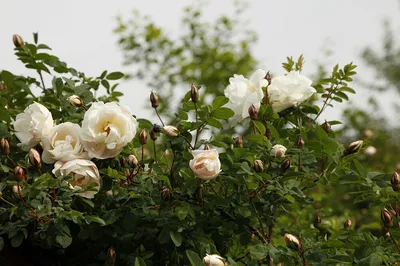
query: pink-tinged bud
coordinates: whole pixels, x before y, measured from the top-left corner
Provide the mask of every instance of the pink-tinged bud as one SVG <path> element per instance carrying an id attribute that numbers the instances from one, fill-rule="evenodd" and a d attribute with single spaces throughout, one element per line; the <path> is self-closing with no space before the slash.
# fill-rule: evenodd
<path id="1" fill-rule="evenodd" d="M 395 171 L 392 175 L 391 180 L 392 187 L 394 191 L 399 191 L 400 189 L 400 177 L 398 173 L 396 172 Z"/>
<path id="2" fill-rule="evenodd" d="M 363 142 L 362 140 L 358 140 L 356 141 L 355 141 L 349 144 L 349 146 L 345 149 L 344 154 L 344 155 L 348 155 L 353 154 L 357 152 L 362 148 Z"/>
<path id="3" fill-rule="evenodd" d="M 133 169 L 137 167 L 139 162 L 138 161 L 138 160 L 135 155 L 132 154 L 128 156 L 128 162 L 129 166 L 133 168 Z"/>
<path id="4" fill-rule="evenodd" d="M 146 129 L 143 129 L 139 134 L 139 140 L 140 144 L 145 145 L 147 143 L 148 139 L 148 135 Z"/>
<path id="5" fill-rule="evenodd" d="M 344 225 L 344 229 L 347 229 L 345 230 L 350 229 L 351 229 L 352 225 L 352 223 L 351 219 L 348 218 L 345 222 Z"/>
<path id="6" fill-rule="evenodd" d="M 287 247 L 292 248 L 290 249 L 300 250 L 302 249 L 302 245 L 300 239 L 297 237 L 293 235 L 289 234 L 285 234 L 284 236 L 285 242 Z"/>
<path id="7" fill-rule="evenodd" d="M 238 148 L 243 148 L 243 138 L 244 137 L 240 136 L 236 138 L 235 141 L 235 147 Z"/>
<path id="8" fill-rule="evenodd" d="M 25 173 L 24 169 L 20 166 L 16 166 L 14 169 L 14 174 L 16 178 L 20 181 L 24 181 L 26 180 L 25 177 Z"/>
<path id="9" fill-rule="evenodd" d="M 264 165 L 262 161 L 260 160 L 255 160 L 254 163 L 254 170 L 258 173 L 260 173 L 264 171 Z"/>
<path id="10" fill-rule="evenodd" d="M 168 200 L 170 197 L 171 192 L 170 191 L 168 188 L 164 188 L 161 193 L 161 195 L 164 200 Z"/>
<path id="11" fill-rule="evenodd" d="M 253 104 L 249 107 L 248 111 L 249 115 L 251 119 L 252 120 L 258 120 L 258 111 L 254 105 Z"/>
<path id="12" fill-rule="evenodd" d="M 23 46 L 24 45 L 24 41 L 23 40 L 19 35 L 15 34 L 13 36 L 13 42 L 15 47 L 18 48 Z"/>
<path id="13" fill-rule="evenodd" d="M 372 131 L 369 129 L 365 129 L 364 132 L 363 132 L 366 137 L 372 137 L 374 135 L 373 131 Z"/>
<path id="14" fill-rule="evenodd" d="M 14 185 L 12 189 L 15 197 L 18 198 L 24 197 L 23 196 L 23 194 L 22 187 L 18 185 Z"/>
<path id="15" fill-rule="evenodd" d="M 5 155 L 8 155 L 10 152 L 10 146 L 8 140 L 4 138 L 3 137 L 0 141 L 0 145 L 1 153 Z"/>
<path id="16" fill-rule="evenodd" d="M 116 250 L 112 247 L 110 247 L 107 251 L 107 260 L 109 264 L 114 265 L 116 261 L 116 255 L 117 257 Z"/>
<path id="17" fill-rule="evenodd" d="M 0 82 L 0 91 L 8 89 L 7 88 L 7 87 L 4 82 Z"/>
<path id="18" fill-rule="evenodd" d="M 179 131 L 176 127 L 168 125 L 169 126 L 164 126 L 162 130 L 164 134 L 171 137 L 175 137 L 179 135 Z"/>
<path id="19" fill-rule="evenodd" d="M 381 219 L 383 223 L 384 226 L 387 227 L 392 227 L 393 225 L 393 220 L 392 215 L 388 209 L 387 208 L 383 208 L 381 212 Z"/>
<path id="20" fill-rule="evenodd" d="M 301 137 L 303 136 L 299 136 L 297 140 L 297 147 L 302 150 L 304 148 L 305 144 L 305 142 L 303 138 Z"/>
<path id="21" fill-rule="evenodd" d="M 291 167 L 292 161 L 291 157 L 286 158 L 284 161 L 283 161 L 281 165 L 281 169 L 282 173 L 284 173 Z"/>
<path id="22" fill-rule="evenodd" d="M 198 88 L 194 85 L 196 84 L 192 84 L 191 87 L 191 99 L 193 103 L 197 103 L 199 99 L 199 95 Z"/>
<path id="23" fill-rule="evenodd" d="M 84 103 L 83 104 L 83 100 L 80 97 L 76 95 L 73 95 L 69 97 L 69 103 L 73 106 L 78 107 L 82 107 Z"/>
<path id="24" fill-rule="evenodd" d="M 285 157 L 285 152 L 286 154 L 287 148 L 285 146 L 278 144 L 277 144 L 273 146 L 271 150 L 271 155 L 276 157 L 277 158 Z"/>
<path id="25" fill-rule="evenodd" d="M 31 165 L 39 169 L 40 168 L 42 167 L 41 155 L 39 153 L 36 149 L 31 148 L 28 155 Z"/>
<path id="26" fill-rule="evenodd" d="M 319 229 L 321 226 L 322 222 L 322 218 L 320 214 L 318 212 L 314 217 L 314 219 L 313 224 L 315 228 Z"/>
<path id="27" fill-rule="evenodd" d="M 158 107 L 160 103 L 159 104 L 159 99 L 157 94 L 153 92 L 151 92 L 150 97 L 151 106 L 154 108 L 157 108 Z"/>
<path id="28" fill-rule="evenodd" d="M 332 129 L 330 123 L 328 123 L 325 119 L 325 121 L 322 125 L 322 127 L 326 133 L 330 133 L 334 131 Z"/>

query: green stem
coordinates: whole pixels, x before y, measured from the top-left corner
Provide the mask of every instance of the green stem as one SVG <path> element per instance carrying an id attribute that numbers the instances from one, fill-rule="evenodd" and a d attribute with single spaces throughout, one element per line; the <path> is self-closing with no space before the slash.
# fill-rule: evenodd
<path id="1" fill-rule="evenodd" d="M 16 205 L 10 202 L 2 197 L 0 197 L 1 200 L 10 205 L 14 207 L 18 207 Z"/>
<path id="2" fill-rule="evenodd" d="M 43 78 L 41 71 L 39 69 L 38 73 L 40 77 L 43 89 L 43 90 L 47 90 L 46 89 Z"/>

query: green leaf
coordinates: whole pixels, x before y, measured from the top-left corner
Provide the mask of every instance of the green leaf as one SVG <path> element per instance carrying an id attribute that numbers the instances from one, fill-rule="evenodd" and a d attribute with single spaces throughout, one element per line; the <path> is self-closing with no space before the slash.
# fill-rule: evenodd
<path id="1" fill-rule="evenodd" d="M 264 244 L 259 244 L 252 246 L 250 249 L 250 254 L 257 259 L 260 260 L 266 257 L 269 253 L 268 247 Z"/>
<path id="2" fill-rule="evenodd" d="M 101 84 L 104 86 L 102 87 L 105 87 L 108 91 L 110 87 L 110 83 L 106 80 L 105 79 L 101 80 Z"/>
<path id="3" fill-rule="evenodd" d="M 92 208 L 94 208 L 95 205 L 94 204 L 92 201 L 84 198 L 81 198 L 81 200 Z"/>
<path id="4" fill-rule="evenodd" d="M 203 266 L 204 264 L 201 259 L 197 253 L 190 250 L 186 250 L 186 254 L 192 266 Z"/>
<path id="5" fill-rule="evenodd" d="M 56 239 L 57 243 L 61 245 L 63 248 L 67 248 L 72 242 L 72 240 L 71 236 L 68 235 L 64 233 L 62 233 L 58 235 L 57 234 Z"/>
<path id="6" fill-rule="evenodd" d="M 176 247 L 177 247 L 181 246 L 182 242 L 182 235 L 180 233 L 172 231 L 170 231 L 170 236 Z"/>
<path id="7" fill-rule="evenodd" d="M 0 250 L 1 252 L 4 247 L 4 240 L 1 236 L 0 239 Z"/>
<path id="8" fill-rule="evenodd" d="M 214 117 L 220 119 L 228 119 L 233 116 L 234 116 L 234 112 L 230 109 L 225 107 L 222 107 L 217 109 L 212 113 L 213 118 Z"/>
<path id="9" fill-rule="evenodd" d="M 206 123 L 210 126 L 220 129 L 224 128 L 223 127 L 222 123 L 218 120 L 213 117 L 209 117 L 208 119 L 207 117 Z"/>
<path id="10" fill-rule="evenodd" d="M 264 135 L 266 131 L 266 128 L 262 122 L 258 121 L 252 121 L 258 131 L 261 135 Z"/>
<path id="11" fill-rule="evenodd" d="M 229 99 L 224 96 L 219 96 L 215 97 L 215 98 L 212 103 L 212 107 L 213 109 L 217 109 L 222 106 L 226 104 L 227 102 L 228 104 Z"/>
<path id="12" fill-rule="evenodd" d="M 146 265 L 145 261 L 141 258 L 140 257 L 136 257 L 134 266 L 146 266 Z"/>
<path id="13" fill-rule="evenodd" d="M 94 222 L 99 224 L 103 226 L 106 225 L 105 221 L 99 217 L 97 216 L 85 216 L 85 220 L 89 223 Z"/>
<path id="14" fill-rule="evenodd" d="M 11 246 L 15 248 L 20 246 L 24 238 L 24 236 L 22 232 L 19 232 L 11 238 Z"/>
<path id="15" fill-rule="evenodd" d="M 106 77 L 106 79 L 111 80 L 116 80 L 120 79 L 125 75 L 121 72 L 113 72 L 109 74 Z"/>

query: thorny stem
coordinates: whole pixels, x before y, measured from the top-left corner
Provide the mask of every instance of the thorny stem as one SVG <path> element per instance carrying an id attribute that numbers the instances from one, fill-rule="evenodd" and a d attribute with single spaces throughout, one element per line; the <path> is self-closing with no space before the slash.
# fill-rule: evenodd
<path id="1" fill-rule="evenodd" d="M 155 108 L 154 107 L 157 116 L 158 116 L 159 119 L 163 126 L 165 126 L 165 125 L 159 114 L 157 109 Z"/>
<path id="2" fill-rule="evenodd" d="M 389 234 L 391 239 L 395 246 L 398 252 L 400 253 L 400 247 L 399 246 L 393 237 L 391 230 L 389 230 Z"/>

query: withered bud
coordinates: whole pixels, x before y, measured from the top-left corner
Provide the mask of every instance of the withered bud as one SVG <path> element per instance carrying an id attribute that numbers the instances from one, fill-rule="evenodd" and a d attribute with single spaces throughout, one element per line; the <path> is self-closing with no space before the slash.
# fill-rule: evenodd
<path id="1" fill-rule="evenodd" d="M 26 180 L 25 177 L 25 173 L 24 169 L 20 166 L 16 166 L 14 169 L 14 174 L 16 178 L 20 181 L 24 181 Z"/>
<path id="2" fill-rule="evenodd" d="M 175 137 L 179 135 L 179 131 L 176 127 L 168 125 L 169 126 L 165 126 L 162 128 L 162 132 L 166 135 L 171 137 Z"/>
<path id="3" fill-rule="evenodd" d="M 344 155 L 348 155 L 353 154 L 357 152 L 362 148 L 363 142 L 362 140 L 358 140 L 356 141 L 355 141 L 349 144 L 349 146 L 345 149 L 344 154 Z"/>
<path id="4" fill-rule="evenodd" d="M 163 127 L 159 125 L 155 124 L 153 124 L 152 129 L 155 133 L 160 133 L 162 131 Z"/>
<path id="5" fill-rule="evenodd" d="M 138 160 L 135 155 L 132 154 L 128 156 L 128 163 L 130 167 L 135 168 L 136 168 L 138 164 Z"/>
<path id="6" fill-rule="evenodd" d="M 394 191 L 399 191 L 400 189 L 400 177 L 398 173 L 396 172 L 395 171 L 392 175 L 391 180 L 391 184 Z"/>
<path id="7" fill-rule="evenodd" d="M 157 140 L 158 137 L 156 131 L 155 133 L 153 126 L 150 130 L 150 137 L 153 141 Z"/>
<path id="8" fill-rule="evenodd" d="M 124 157 L 120 157 L 119 161 L 121 166 L 124 168 L 127 166 L 127 159 Z"/>
<path id="9" fill-rule="evenodd" d="M 159 105 L 159 99 L 157 94 L 152 91 L 150 95 L 150 99 L 151 105 L 153 108 L 157 108 Z"/>
<path id="10" fill-rule="evenodd" d="M 16 198 L 20 198 L 24 196 L 23 195 L 22 187 L 18 185 L 14 185 L 12 189 L 13 192 Z"/>
<path id="11" fill-rule="evenodd" d="M 161 197 L 162 196 L 164 200 L 168 200 L 170 197 L 170 193 L 171 193 L 169 189 L 168 188 L 164 188 L 161 193 Z"/>
<path id="12" fill-rule="evenodd" d="M 5 155 L 8 155 L 10 152 L 10 146 L 8 140 L 4 138 L 3 137 L 0 141 L 0 145 L 1 153 Z"/>
<path id="13" fill-rule="evenodd" d="M 78 107 L 82 107 L 84 103 L 83 104 L 83 100 L 80 97 L 76 95 L 73 95 L 69 97 L 69 103 L 73 106 Z"/>
<path id="14" fill-rule="evenodd" d="M 302 248 L 302 245 L 300 239 L 297 237 L 293 235 L 289 234 L 285 234 L 284 237 L 286 244 L 286 246 L 292 249 L 299 250 L 303 249 Z"/>
<path id="15" fill-rule="evenodd" d="M 352 223 L 351 219 L 348 218 L 345 222 L 344 225 L 344 229 L 347 229 L 345 230 L 350 229 L 351 229 L 352 225 Z"/>
<path id="16" fill-rule="evenodd" d="M 235 141 L 235 147 L 238 148 L 243 148 L 243 138 L 244 137 L 240 136 L 236 138 Z"/>
<path id="17" fill-rule="evenodd" d="M 281 165 L 281 169 L 282 173 L 284 173 L 291 167 L 292 161 L 291 157 L 286 158 L 284 161 L 283 161 Z"/>
<path id="18" fill-rule="evenodd" d="M 298 148 L 302 150 L 304 148 L 305 142 L 303 138 L 301 137 L 303 136 L 299 136 L 297 140 L 297 144 Z"/>
<path id="19" fill-rule="evenodd" d="M 385 238 L 390 237 L 390 233 L 389 229 L 384 226 L 381 228 L 382 237 L 383 236 Z"/>
<path id="20" fill-rule="evenodd" d="M 108 263 L 113 265 L 114 263 L 115 265 L 116 259 L 116 254 L 117 256 L 115 248 L 111 247 L 107 250 L 107 259 Z"/>
<path id="21" fill-rule="evenodd" d="M 264 165 L 262 161 L 260 160 L 255 160 L 254 163 L 254 170 L 259 173 L 263 172 L 264 170 Z"/>
<path id="22" fill-rule="evenodd" d="M 41 168 L 42 167 L 42 163 L 41 156 L 37 150 L 33 148 L 31 148 L 28 155 L 31 165 L 37 168 Z"/>
<path id="23" fill-rule="evenodd" d="M 383 208 L 381 212 L 381 219 L 383 223 L 384 226 L 387 227 L 392 227 L 393 225 L 393 220 L 392 215 L 388 209 L 387 208 Z"/>
<path id="24" fill-rule="evenodd" d="M 24 41 L 23 40 L 19 35 L 15 34 L 13 36 L 13 42 L 16 48 L 22 47 L 24 45 Z"/>
<path id="25" fill-rule="evenodd" d="M 325 119 L 325 121 L 322 125 L 322 127 L 326 133 L 330 133 L 334 131 L 332 129 L 330 123 L 328 123 Z"/>
<path id="26" fill-rule="evenodd" d="M 192 84 L 191 87 L 191 99 L 193 103 L 197 103 L 199 98 L 199 94 L 198 89 L 195 85 L 196 84 Z"/>
<path id="27" fill-rule="evenodd" d="M 320 214 L 318 212 L 314 217 L 314 219 L 313 224 L 315 228 L 319 229 L 321 226 L 322 222 L 322 218 Z"/>
<path id="28" fill-rule="evenodd" d="M 258 120 L 258 112 L 255 106 L 253 104 L 249 107 L 248 112 L 251 119 L 252 120 Z"/>
<path id="29" fill-rule="evenodd" d="M 263 79 L 266 79 L 268 82 L 268 86 L 271 84 L 272 80 L 270 73 L 270 72 L 269 70 L 266 74 L 265 78 Z"/>
<path id="30" fill-rule="evenodd" d="M 139 134 L 139 140 L 140 144 L 145 145 L 147 143 L 148 139 L 148 134 L 146 129 L 142 129 L 140 133 Z"/>

